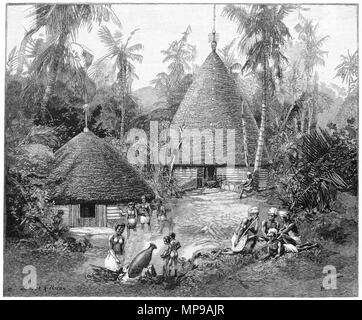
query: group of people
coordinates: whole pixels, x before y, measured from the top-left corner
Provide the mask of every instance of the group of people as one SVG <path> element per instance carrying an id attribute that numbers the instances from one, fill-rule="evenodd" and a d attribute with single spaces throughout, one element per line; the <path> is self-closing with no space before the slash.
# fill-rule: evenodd
<path id="1" fill-rule="evenodd" d="M 286 252 L 300 252 L 304 250 L 308 250 L 319 247 L 317 243 L 307 243 L 303 244 L 299 235 L 298 229 L 296 224 L 291 217 L 288 211 L 284 210 L 279 210 L 273 207 L 269 209 L 267 219 L 262 221 L 260 233 L 259 232 L 259 207 L 251 207 L 248 212 L 248 216 L 242 220 L 236 232 L 239 240 L 242 236 L 246 236 L 249 243 L 250 241 L 250 250 L 253 250 L 257 242 L 260 241 L 267 242 L 267 258 L 278 258 Z"/>
<path id="2" fill-rule="evenodd" d="M 117 272 L 121 269 L 124 264 L 125 260 L 125 239 L 123 235 L 126 227 L 126 223 L 120 223 L 115 228 L 115 233 L 109 237 L 109 245 L 108 252 L 107 256 L 105 260 L 105 267 L 112 271 Z M 163 261 L 163 275 L 166 280 L 177 276 L 178 251 L 181 247 L 180 242 L 176 238 L 176 234 L 173 232 L 163 238 L 165 247 L 160 256 Z"/>
<path id="3" fill-rule="evenodd" d="M 177 269 L 178 255 L 178 251 L 181 247 L 180 241 L 176 240 L 176 236 L 174 232 L 171 232 L 170 235 L 166 236 L 163 238 L 165 247 L 163 251 L 160 255 L 163 260 L 163 275 L 165 280 L 167 281 L 168 279 L 177 277 Z"/>
<path id="4" fill-rule="evenodd" d="M 105 262 L 105 267 L 112 271 L 118 272 L 124 264 L 125 260 L 125 246 L 126 240 L 123 235 L 125 230 L 127 230 L 127 240 L 130 236 L 131 230 L 137 232 L 137 225 L 140 224 L 143 231 L 147 225 L 150 232 L 151 230 L 151 222 L 152 212 L 155 212 L 160 229 L 160 233 L 163 234 L 163 230 L 167 221 L 166 209 L 163 204 L 161 199 L 156 199 L 154 206 L 151 205 L 147 200 L 145 196 L 141 196 L 141 203 L 136 204 L 132 202 L 129 203 L 126 210 L 121 214 L 125 216 L 125 222 L 116 225 L 115 229 L 115 233 L 110 236 L 108 240 L 108 253 Z M 175 233 L 171 232 L 168 236 L 164 237 L 164 241 L 167 249 L 160 255 L 164 262 L 164 275 L 170 275 L 176 272 L 178 255 L 177 250 L 181 247 L 179 243 L 175 238 Z"/>
<path id="5" fill-rule="evenodd" d="M 126 216 L 127 228 L 127 237 L 130 237 L 130 230 L 137 231 L 137 224 L 140 223 L 141 225 L 141 229 L 144 230 L 146 225 L 148 226 L 148 230 L 151 231 L 151 223 L 152 211 L 151 204 L 147 201 L 146 196 L 141 196 L 141 202 L 136 204 L 134 202 L 130 202 L 126 210 L 126 211 L 122 214 Z M 163 204 L 161 199 L 157 199 L 155 203 L 155 208 L 156 214 L 160 229 L 160 233 L 163 233 L 163 229 L 164 229 L 167 218 L 166 210 Z"/>

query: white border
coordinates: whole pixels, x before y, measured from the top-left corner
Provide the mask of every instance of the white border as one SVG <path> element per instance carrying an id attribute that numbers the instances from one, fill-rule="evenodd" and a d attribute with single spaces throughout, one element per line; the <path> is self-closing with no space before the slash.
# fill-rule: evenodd
<path id="1" fill-rule="evenodd" d="M 0 241 L 1 252 L 0 263 L 1 270 L 0 275 L 0 285 L 1 289 L 0 300 L 95 300 L 187 300 L 207 300 L 211 301 L 216 300 L 306 300 L 361 300 L 361 289 L 362 285 L 361 276 L 361 265 L 360 261 L 362 240 L 359 232 L 358 251 L 358 297 L 327 297 L 319 298 L 308 297 L 304 298 L 296 297 L 3 297 L 3 261 L 4 227 L 3 222 L 4 206 L 3 202 L 0 208 L 0 232 L 1 236 Z M 182 0 L 177 1 L 173 0 L 169 0 L 149 1 L 145 0 L 131 1 L 71 1 L 67 0 L 49 1 L 40 0 L 36 1 L 18 0 L 11 0 L 7 3 L 10 4 L 55 3 L 103 3 L 126 4 L 205 4 L 213 3 L 218 4 L 236 3 L 240 4 L 245 1 L 216 1 L 198 0 L 194 1 Z M 4 88 L 0 92 L 0 96 L 2 115 L 0 118 L 0 141 L 2 156 L 0 162 L 0 169 L 1 197 L 5 202 L 4 195 L 4 109 L 5 67 L 6 39 L 6 28 L 0 28 L 1 32 L 2 49 L 0 55 L 1 67 L 0 88 Z M 343 5 L 354 4 L 358 5 L 358 48 L 361 41 L 361 36 L 359 19 L 360 13 L 360 8 L 357 1 L 330 0 L 318 1 L 288 1 L 282 0 L 276 1 L 266 0 L 260 1 L 250 0 L 244 3 L 289 3 L 322 5 L 327 4 Z M 6 3 L 1 2 L 1 20 L 6 25 Z M 361 141 L 362 133 L 358 114 L 359 130 L 359 141 Z M 361 181 L 362 174 L 359 171 L 359 181 Z M 361 230 L 361 223 L 359 220 L 359 231 Z M 359 89 L 361 93 L 361 81 Z M 359 190 L 358 198 L 361 195 Z M 360 158 L 359 160 L 359 168 L 360 166 Z"/>

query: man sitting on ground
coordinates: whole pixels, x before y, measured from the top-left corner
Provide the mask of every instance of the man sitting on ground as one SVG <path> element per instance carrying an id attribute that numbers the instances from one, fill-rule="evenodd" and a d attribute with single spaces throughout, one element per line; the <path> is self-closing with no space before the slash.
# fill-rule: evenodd
<path id="1" fill-rule="evenodd" d="M 251 172 L 247 172 L 247 176 L 246 180 L 241 183 L 241 187 L 240 198 L 241 200 L 243 197 L 244 192 L 249 193 L 251 193 L 253 190 L 253 181 L 252 174 Z"/>
<path id="2" fill-rule="evenodd" d="M 299 252 L 316 248 L 319 246 L 317 243 L 309 243 L 302 244 L 301 239 L 299 235 L 298 229 L 295 223 L 290 216 L 290 214 L 285 210 L 279 210 L 279 214 L 282 220 L 282 225 L 279 231 L 280 233 L 279 237 L 283 242 L 285 244 L 285 248 L 292 252 Z"/>
<path id="3" fill-rule="evenodd" d="M 268 231 L 273 228 L 274 229 L 279 230 L 279 223 L 276 219 L 276 218 L 278 214 L 278 209 L 274 207 L 273 207 L 269 209 L 268 214 L 268 220 L 264 220 L 263 219 L 261 228 L 262 234 L 261 240 L 268 241 Z"/>
<path id="4" fill-rule="evenodd" d="M 258 234 L 259 222 L 259 208 L 257 207 L 253 207 L 248 210 L 248 217 L 243 219 L 242 220 L 236 232 L 238 238 L 237 239 L 236 243 L 238 243 L 239 242 L 241 237 L 245 235 L 247 235 L 247 242 L 251 241 L 250 250 L 253 250 L 255 246 L 258 239 L 257 232 Z"/>

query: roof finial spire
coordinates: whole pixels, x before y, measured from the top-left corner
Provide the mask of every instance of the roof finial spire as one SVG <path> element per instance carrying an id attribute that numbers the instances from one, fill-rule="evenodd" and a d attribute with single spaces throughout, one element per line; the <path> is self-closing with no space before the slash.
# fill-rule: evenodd
<path id="1" fill-rule="evenodd" d="M 85 126 L 83 130 L 85 132 L 89 132 L 88 125 L 88 116 L 89 106 L 88 104 L 84 104 L 83 107 L 83 108 L 85 115 Z"/>
<path id="2" fill-rule="evenodd" d="M 216 32 L 216 5 L 214 5 L 213 8 L 213 27 L 212 32 L 213 33 L 209 34 L 209 40 L 211 43 L 211 47 L 213 51 L 216 51 L 216 49 L 218 38 L 218 34 Z"/>

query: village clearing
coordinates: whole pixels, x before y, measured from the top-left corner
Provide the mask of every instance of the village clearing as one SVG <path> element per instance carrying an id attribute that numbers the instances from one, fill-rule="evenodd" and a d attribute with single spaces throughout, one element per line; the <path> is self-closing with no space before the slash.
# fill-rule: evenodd
<path id="1" fill-rule="evenodd" d="M 128 283 L 108 282 L 97 283 L 87 279 L 86 275 L 91 269 L 91 265 L 103 266 L 107 252 L 109 235 L 113 230 L 105 228 L 98 229 L 92 234 L 88 234 L 93 230 L 72 231 L 83 237 L 85 232 L 93 247 L 83 253 L 37 253 L 17 247 L 8 242 L 5 249 L 4 270 L 4 296 L 141 296 L 145 297 L 164 296 L 214 296 L 223 297 L 266 296 L 300 296 L 309 297 L 342 296 L 357 296 L 357 234 L 350 235 L 346 243 L 339 245 L 325 241 L 319 257 L 314 257 L 312 253 L 285 256 L 277 260 L 261 261 L 262 254 L 228 256 L 220 254 L 220 248 L 229 247 L 232 233 L 242 218 L 246 216 L 248 208 L 255 205 L 259 206 L 261 220 L 265 219 L 267 211 L 271 206 L 264 201 L 253 197 L 240 200 L 237 193 L 215 189 L 199 189 L 188 193 L 179 199 L 170 199 L 166 204 L 170 211 L 169 215 L 173 223 L 173 230 L 182 246 L 179 256 L 188 259 L 193 258 L 193 267 L 189 269 L 178 286 L 170 290 L 156 284 L 137 282 Z M 126 264 L 133 256 L 153 242 L 159 247 L 154 251 L 152 261 L 158 273 L 162 271 L 162 262 L 159 256 L 162 245 L 162 236 L 159 232 L 154 216 L 152 232 L 138 230 L 131 233 L 131 238 L 126 247 Z M 25 290 L 23 284 L 23 268 L 27 265 L 34 265 L 37 271 L 37 289 Z M 337 271 L 337 289 L 327 290 L 323 287 L 324 266 L 333 265 Z M 168 233 L 167 226 L 164 231 L 164 235 Z"/>

